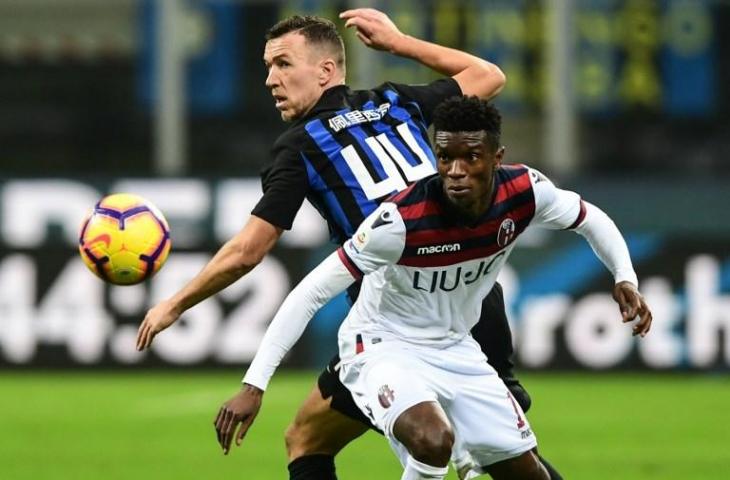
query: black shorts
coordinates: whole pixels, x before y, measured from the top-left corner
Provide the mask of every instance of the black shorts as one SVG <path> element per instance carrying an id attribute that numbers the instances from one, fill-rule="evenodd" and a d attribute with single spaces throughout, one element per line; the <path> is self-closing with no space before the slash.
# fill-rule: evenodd
<path id="1" fill-rule="evenodd" d="M 513 351 L 511 333 L 505 311 L 502 289 L 497 282 L 483 302 L 481 318 L 471 332 L 490 362 L 507 386 L 512 394 L 525 412 L 530 408 L 531 402 L 529 395 L 514 376 L 511 358 Z M 318 387 L 324 399 L 331 399 L 331 408 L 381 433 L 368 417 L 357 407 L 350 393 L 340 380 L 339 375 L 339 356 L 335 355 L 318 378 Z M 357 292 L 348 292 L 353 299 Z"/>

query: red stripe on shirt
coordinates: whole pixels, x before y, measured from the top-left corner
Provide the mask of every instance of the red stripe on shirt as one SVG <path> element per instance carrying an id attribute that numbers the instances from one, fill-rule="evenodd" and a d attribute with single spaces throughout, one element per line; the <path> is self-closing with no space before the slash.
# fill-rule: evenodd
<path id="1" fill-rule="evenodd" d="M 399 206 L 398 210 L 403 220 L 409 220 L 442 213 L 440 205 L 436 201 L 430 200 L 424 200 L 424 201 L 411 205 L 403 206 Z"/>
<path id="2" fill-rule="evenodd" d="M 343 247 L 339 247 L 337 251 L 339 257 L 343 264 L 348 270 L 351 274 L 356 280 L 361 280 L 363 276 L 362 272 L 355 264 L 350 258 L 345 251 Z"/>
<path id="3" fill-rule="evenodd" d="M 408 196 L 413 190 L 417 183 L 413 183 L 404 190 L 393 195 L 384 201 L 396 203 L 402 200 Z"/>
<path id="4" fill-rule="evenodd" d="M 521 175 L 499 185 L 493 204 L 498 204 L 518 194 L 523 192 L 531 187 L 531 183 L 528 170 Z"/>
<path id="5" fill-rule="evenodd" d="M 511 218 L 516 224 L 525 218 L 534 214 L 535 207 L 534 202 L 530 203 L 509 211 L 508 215 L 499 217 L 484 223 L 475 228 L 460 227 L 446 228 L 440 228 L 408 232 L 406 236 L 406 246 L 413 247 L 458 242 L 477 237 L 489 236 L 495 234 L 499 229 L 501 224 L 505 218 Z"/>
<path id="6" fill-rule="evenodd" d="M 574 223 L 569 227 L 568 228 L 568 229 L 572 229 L 576 228 L 582 223 L 585 218 L 586 214 L 586 206 L 582 199 L 580 201 L 580 208 L 578 216 Z"/>

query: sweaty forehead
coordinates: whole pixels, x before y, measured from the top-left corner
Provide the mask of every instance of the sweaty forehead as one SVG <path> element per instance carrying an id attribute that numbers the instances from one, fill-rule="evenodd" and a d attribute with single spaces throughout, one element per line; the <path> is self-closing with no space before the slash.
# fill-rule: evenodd
<path id="1" fill-rule="evenodd" d="M 442 148 L 446 148 L 448 145 L 457 143 L 464 144 L 470 147 L 479 146 L 488 142 L 485 130 L 479 130 L 477 131 L 461 131 L 457 132 L 441 131 L 436 131 L 434 137 L 435 145 Z"/>

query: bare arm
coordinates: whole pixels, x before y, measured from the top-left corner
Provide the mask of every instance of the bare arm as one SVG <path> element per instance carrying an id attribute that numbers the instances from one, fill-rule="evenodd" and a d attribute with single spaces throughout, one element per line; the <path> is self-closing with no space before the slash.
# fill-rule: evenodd
<path id="1" fill-rule="evenodd" d="M 321 307 L 363 275 L 373 272 L 386 265 L 394 263 L 401 257 L 405 244 L 405 226 L 395 204 L 385 202 L 367 217 L 358 229 L 353 239 L 347 241 L 339 250 L 328 257 L 302 280 L 285 299 L 271 323 L 243 380 L 243 389 L 221 407 L 214 423 L 218 441 L 226 455 L 229 451 L 235 433 L 236 445 L 240 444 L 258 413 L 264 391 L 280 362 L 298 340 L 313 316 Z M 389 223 L 378 225 L 375 229 L 371 226 L 380 218 L 389 218 Z"/>
<path id="2" fill-rule="evenodd" d="M 488 99 L 498 94 L 504 86 L 506 78 L 502 71 L 495 65 L 485 60 L 465 52 L 415 38 L 402 33 L 385 13 L 371 8 L 361 8 L 344 11 L 339 17 L 346 20 L 346 27 L 355 28 L 357 37 L 369 47 L 379 50 L 384 50 L 396 55 L 412 59 L 444 75 L 452 76 L 458 83 L 464 95 L 475 95 L 483 99 Z"/>
<path id="3" fill-rule="evenodd" d="M 188 309 L 222 290 L 252 270 L 273 247 L 283 230 L 256 216 L 252 216 L 242 230 L 222 246 L 212 259 L 208 263 L 193 279 L 172 297 L 161 302 L 148 311 L 139 329 L 136 348 L 141 350 L 150 346 L 156 334 L 170 326 Z"/>

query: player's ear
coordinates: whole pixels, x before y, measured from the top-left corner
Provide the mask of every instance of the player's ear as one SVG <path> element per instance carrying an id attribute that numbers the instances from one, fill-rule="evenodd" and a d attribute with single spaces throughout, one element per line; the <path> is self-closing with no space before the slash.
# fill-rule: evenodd
<path id="1" fill-rule="evenodd" d="M 498 168 L 501 164 L 505 154 L 505 148 L 506 147 L 502 146 L 497 149 L 497 151 L 494 156 L 495 160 L 495 168 Z"/>
<path id="2" fill-rule="evenodd" d="M 337 71 L 337 67 L 335 61 L 330 58 L 325 58 L 320 62 L 319 77 L 319 82 L 320 86 L 323 86 L 330 82 L 332 78 L 336 75 Z"/>

